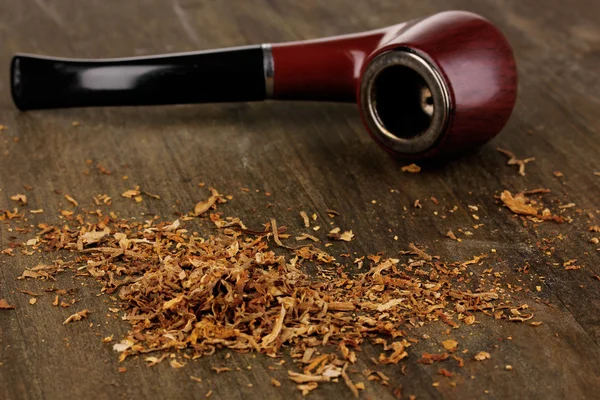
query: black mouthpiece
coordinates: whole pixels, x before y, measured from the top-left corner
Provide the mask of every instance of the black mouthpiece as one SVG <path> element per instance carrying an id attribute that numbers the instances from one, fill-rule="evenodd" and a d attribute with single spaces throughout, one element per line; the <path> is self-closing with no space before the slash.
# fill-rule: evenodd
<path id="1" fill-rule="evenodd" d="M 14 103 L 21 110 L 73 107 L 152 105 L 264 100 L 266 92 L 263 64 L 263 50 L 260 45 L 236 48 L 159 56 L 98 60 L 82 60 L 44 57 L 21 54 L 14 56 L 11 66 L 11 86 Z"/>

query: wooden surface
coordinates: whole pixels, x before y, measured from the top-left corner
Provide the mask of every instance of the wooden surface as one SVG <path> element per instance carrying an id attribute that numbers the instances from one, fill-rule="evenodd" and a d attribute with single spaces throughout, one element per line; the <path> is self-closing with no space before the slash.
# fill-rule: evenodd
<path id="1" fill-rule="evenodd" d="M 28 209 L 43 208 L 49 212 L 28 216 L 32 224 L 59 221 L 56 211 L 67 203 L 56 191 L 72 194 L 92 209 L 92 195 L 106 193 L 115 199 L 113 209 L 124 216 L 140 218 L 140 211 L 175 219 L 175 212 L 188 212 L 207 192 L 196 185 L 202 181 L 235 198 L 223 210 L 256 227 L 273 217 L 291 229 L 301 229 L 300 210 L 318 214 L 326 221 L 325 209 L 340 211 L 337 224 L 356 233 L 356 239 L 347 245 L 337 244 L 332 251 L 395 255 L 412 241 L 449 260 L 467 260 L 480 253 L 492 254 L 484 267 L 503 272 L 505 282 L 520 283 L 530 290 L 519 294 L 543 324 L 537 327 L 481 317 L 481 324 L 459 329 L 461 344 L 473 351 L 489 351 L 493 359 L 455 370 L 457 386 L 452 388 L 433 367 L 416 364 L 420 351 L 439 351 L 439 344 L 424 340 L 412 349 L 404 377 L 399 365 L 384 368 L 394 384 L 388 388 L 369 382 L 362 398 L 390 399 L 395 385 L 403 384 L 405 397 L 413 393 L 418 399 L 597 398 L 600 388 L 600 280 L 600 253 L 590 241 L 589 225 L 600 225 L 600 177 L 592 173 L 600 170 L 600 2 L 592 1 L 419 0 L 326 1 L 306 0 L 224 2 L 192 0 L 102 1 L 32 0 L 3 2 L 0 23 L 0 122 L 9 128 L 0 134 L 0 210 L 16 206 L 9 197 L 31 184 Z M 390 158 L 368 137 L 353 105 L 302 103 L 263 103 L 117 109 L 78 109 L 19 113 L 11 103 L 7 78 L 10 57 L 14 51 L 72 57 L 112 57 L 310 38 L 376 28 L 449 8 L 472 10 L 490 19 L 504 31 L 514 47 L 520 75 L 519 96 L 515 113 L 500 136 L 476 153 L 444 165 L 427 167 L 419 174 L 400 173 L 401 163 Z M 100 287 L 91 279 L 60 275 L 55 287 L 77 289 L 78 305 L 91 311 L 89 323 L 61 324 L 73 310 L 50 306 L 51 295 L 41 296 L 33 307 L 17 288 L 40 291 L 50 283 L 14 279 L 26 268 L 57 255 L 18 256 L 0 255 L 0 297 L 16 305 L 16 310 L 0 312 L 0 399 L 62 399 L 89 396 L 100 399 L 201 398 L 211 389 L 215 399 L 296 398 L 301 395 L 286 377 L 286 367 L 270 371 L 274 361 L 263 356 L 233 355 L 226 364 L 243 369 L 216 376 L 210 367 L 225 365 L 224 351 L 173 370 L 166 362 L 149 369 L 140 358 L 126 361 L 127 373 L 119 373 L 116 353 L 99 339 L 113 333 L 119 338 L 128 331 L 126 322 L 105 316 L 113 303 L 105 296 L 96 296 Z M 525 225 L 493 198 L 506 188 L 513 192 L 541 187 L 552 189 L 543 199 L 556 210 L 559 204 L 576 203 L 561 215 L 573 217 L 573 223 Z M 520 157 L 535 157 L 522 178 L 495 147 L 509 148 Z M 136 204 L 118 195 L 136 184 L 163 197 Z M 351 395 L 343 385 L 325 384 L 310 396 L 314 398 L 346 399 Z M 0 227 L 0 249 L 21 238 L 4 223 Z M 473 231 L 459 243 L 444 236 L 449 229 Z M 356 370 L 369 367 L 369 357 L 376 354 L 366 345 Z M 467 205 L 477 205 L 483 227 L 476 229 Z M 444 339 L 442 324 L 425 327 L 421 332 Z M 86 165 L 87 158 L 112 170 L 110 177 Z M 585 268 L 567 272 L 562 264 L 574 258 Z M 535 245 L 551 238 L 548 252 Z M 271 376 L 284 382 L 278 389 L 270 385 Z M 189 375 L 203 376 L 203 383 L 191 382 Z M 438 207 L 428 200 L 432 195 L 440 201 Z M 423 209 L 410 207 L 419 198 Z M 517 271 L 529 264 L 529 274 Z"/>

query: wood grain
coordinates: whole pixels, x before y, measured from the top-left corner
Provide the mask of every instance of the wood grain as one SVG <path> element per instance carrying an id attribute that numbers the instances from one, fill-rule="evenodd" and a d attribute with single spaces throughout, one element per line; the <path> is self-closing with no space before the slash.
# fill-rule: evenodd
<path id="1" fill-rule="evenodd" d="M 369 2 L 268 0 L 232 3 L 188 0 L 129 2 L 116 1 L 35 0 L 6 2 L 0 20 L 0 123 L 9 127 L 0 134 L 0 210 L 16 206 L 8 197 L 31 185 L 28 208 L 43 208 L 46 213 L 27 216 L 32 224 L 59 221 L 55 210 L 70 206 L 60 193 L 70 193 L 84 207 L 92 208 L 92 196 L 105 192 L 114 198 L 113 210 L 124 216 L 140 218 L 140 212 L 173 218 L 207 196 L 196 184 L 202 181 L 234 196 L 225 211 L 256 227 L 272 218 L 294 230 L 301 230 L 300 209 L 315 214 L 327 225 L 326 208 L 341 212 L 335 223 L 356 233 L 356 240 L 333 247 L 336 252 L 396 254 L 412 241 L 449 260 L 464 260 L 497 249 L 484 266 L 504 274 L 503 281 L 526 286 L 516 300 L 528 303 L 542 325 L 535 327 L 481 318 L 480 323 L 452 333 L 470 353 L 489 351 L 493 359 L 455 369 L 457 386 L 452 388 L 433 368 L 415 363 L 421 351 L 437 351 L 440 343 L 424 340 L 412 349 L 404 377 L 398 365 L 384 368 L 394 385 L 403 384 L 405 396 L 413 394 L 422 399 L 519 398 L 594 399 L 600 388 L 600 282 L 591 276 L 600 274 L 600 254 L 590 242 L 589 225 L 599 225 L 600 178 L 592 173 L 600 170 L 600 73 L 600 3 L 589 1 L 452 0 L 441 5 L 435 1 L 379 0 Z M 401 163 L 383 154 L 362 127 L 355 105 L 277 102 L 167 107 L 76 109 L 19 113 L 11 103 L 7 78 L 9 57 L 16 51 L 71 57 L 113 57 L 312 38 L 378 28 L 450 8 L 471 10 L 499 25 L 515 50 L 520 79 L 518 104 L 504 132 L 480 151 L 446 164 L 426 166 L 420 174 L 400 173 Z M 53 260 L 55 255 L 39 254 L 0 257 L 0 296 L 16 306 L 16 310 L 0 312 L 0 399 L 60 399 L 90 396 L 101 399 L 202 398 L 211 389 L 215 398 L 299 398 L 299 393 L 285 378 L 288 363 L 272 372 L 273 359 L 234 354 L 226 361 L 224 351 L 174 370 L 165 363 L 149 369 L 140 358 L 118 365 L 115 353 L 99 339 L 114 333 L 116 339 L 126 333 L 127 325 L 107 309 L 115 303 L 107 296 L 97 296 L 99 288 L 93 280 L 60 274 L 55 287 L 76 290 L 77 306 L 92 311 L 88 320 L 63 326 L 62 321 L 76 310 L 50 306 L 52 295 L 44 294 L 33 307 L 17 288 L 40 292 L 51 283 L 15 280 L 26 267 Z M 573 223 L 524 225 L 493 198 L 504 189 L 517 191 L 541 187 L 552 189 L 543 200 L 554 209 L 560 204 L 576 203 L 562 213 L 573 218 Z M 522 158 L 535 157 L 522 178 L 494 147 L 508 148 Z M 118 194 L 137 185 L 162 197 L 139 204 L 120 198 Z M 312 398 L 342 399 L 350 395 L 342 385 L 322 385 Z M 363 398 L 393 399 L 393 388 L 368 383 Z M 0 224 L 0 250 L 21 236 Z M 473 231 L 460 244 L 444 236 L 449 228 Z M 417 333 L 446 339 L 444 325 L 429 325 Z M 375 350 L 365 345 L 357 370 L 368 367 Z M 482 226 L 476 230 L 468 205 L 476 205 Z M 572 258 L 585 268 L 569 272 L 561 266 Z M 210 367 L 226 365 L 240 370 L 217 375 Z M 109 176 L 97 172 L 96 162 L 113 171 Z M 270 384 L 271 376 L 284 383 L 279 389 Z M 197 229 L 210 235 L 210 226 L 200 224 Z M 203 383 L 193 382 L 188 376 L 202 376 Z M 423 209 L 410 207 L 419 198 Z M 516 270 L 528 264 L 529 274 Z M 439 206 L 426 199 L 435 196 Z"/>

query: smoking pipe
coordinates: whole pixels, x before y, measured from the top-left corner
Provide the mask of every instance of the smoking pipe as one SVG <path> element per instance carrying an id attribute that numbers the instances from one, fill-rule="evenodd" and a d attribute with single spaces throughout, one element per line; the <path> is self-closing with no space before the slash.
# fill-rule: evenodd
<path id="1" fill-rule="evenodd" d="M 56 58 L 18 54 L 12 59 L 11 84 L 14 103 L 21 110 L 70 107 L 144 105 L 247 101 L 271 99 L 357 102 L 365 126 L 377 143 L 393 154 L 409 158 L 424 158 L 461 152 L 489 141 L 503 128 L 512 111 L 516 99 L 517 73 L 511 47 L 500 31 L 484 18 L 469 12 L 450 11 L 372 31 L 313 40 L 134 58 L 87 60 Z"/>

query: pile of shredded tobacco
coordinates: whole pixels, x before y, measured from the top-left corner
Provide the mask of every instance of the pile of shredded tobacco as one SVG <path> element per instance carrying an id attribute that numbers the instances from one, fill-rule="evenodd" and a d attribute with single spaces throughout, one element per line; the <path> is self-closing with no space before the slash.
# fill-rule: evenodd
<path id="1" fill-rule="evenodd" d="M 498 284 L 470 278 L 468 266 L 482 262 L 486 255 L 474 255 L 473 259 L 461 262 L 445 262 L 412 243 L 395 258 L 385 258 L 380 255 L 361 257 L 342 255 L 343 261 L 309 243 L 320 240 L 305 233 L 294 238 L 272 220 L 261 230 L 248 229 L 239 218 L 225 217 L 216 208 L 227 199 L 211 188 L 212 196 L 196 205 L 194 211 L 174 221 L 160 222 L 158 216 L 143 222 L 122 219 L 112 212 L 106 215 L 99 211 L 85 214 L 62 210 L 63 223 L 59 225 L 39 224 L 35 236 L 22 245 L 7 249 L 11 254 L 19 246 L 26 255 L 37 249 L 52 252 L 68 250 L 76 254 L 73 262 L 58 261 L 51 265 L 41 265 L 25 270 L 19 279 L 52 279 L 58 273 L 67 269 L 77 270 L 77 276 L 90 275 L 101 283 L 103 293 L 118 297 L 130 328 L 128 335 L 112 345 L 122 361 L 132 355 L 141 355 L 151 366 L 167 359 L 175 369 L 184 365 L 171 355 L 185 350 L 188 358 L 207 357 L 222 348 L 243 352 L 259 352 L 275 358 L 287 351 L 297 362 L 297 368 L 290 368 L 288 375 L 302 393 L 307 394 L 325 382 L 341 382 L 357 397 L 364 386 L 360 379 L 377 380 L 389 385 L 389 378 L 374 368 L 354 378 L 347 367 L 355 362 L 365 341 L 382 349 L 373 364 L 395 364 L 409 356 L 411 344 L 418 340 L 407 332 L 436 320 L 453 328 L 474 323 L 481 313 L 494 318 L 522 322 L 534 318 L 525 305 L 514 305 Z M 514 213 L 540 217 L 537 211 L 522 195 L 513 197 L 506 191 L 501 198 Z M 462 366 L 463 360 L 453 354 L 459 343 L 448 339 L 443 343 L 446 353 L 418 355 L 421 363 L 430 364 L 452 357 Z M 214 226 L 209 235 L 201 235 L 186 228 L 197 217 L 208 219 Z M 328 235 L 328 239 L 351 241 L 355 234 L 335 228 Z M 16 210 L 2 210 L 1 220 L 18 220 L 24 216 Z M 81 310 L 70 316 L 64 324 L 86 319 L 89 310 Z M 137 188 L 122 195 L 136 200 L 143 193 Z M 23 206 L 28 203 L 25 194 L 12 198 Z M 110 197 L 95 198 L 97 204 L 110 204 Z M 301 215 L 306 228 L 310 225 L 310 219 L 304 211 Z M 76 207 L 78 202 L 67 194 L 66 199 Z M 479 353 L 474 360 L 485 360 L 485 354 Z M 109 343 L 114 340 L 109 336 L 102 341 Z M 13 306 L 0 303 L 6 309 Z"/>

